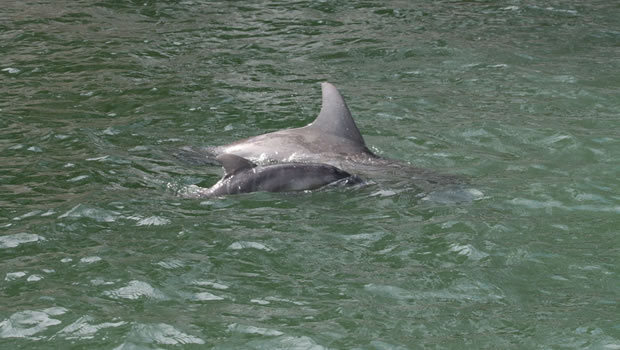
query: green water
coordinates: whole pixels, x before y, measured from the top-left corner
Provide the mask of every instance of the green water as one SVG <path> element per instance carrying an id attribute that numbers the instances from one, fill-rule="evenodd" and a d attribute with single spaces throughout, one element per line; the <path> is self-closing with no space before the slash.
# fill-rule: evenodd
<path id="1" fill-rule="evenodd" d="M 620 161 L 620 5 L 614 1 L 272 1 L 5 1 L 0 8 L 0 349 L 620 349 Z M 308 193 L 282 194 L 258 193 L 211 200 L 183 199 L 168 188 L 193 184 L 208 186 L 220 178 L 221 168 L 188 166 L 172 156 L 179 147 L 219 145 L 241 138 L 310 123 L 320 108 L 320 81 L 331 81 L 342 91 L 369 147 L 377 154 L 443 173 L 463 175 L 485 196 L 468 204 L 438 199 L 403 181 L 351 189 L 333 188 Z"/>

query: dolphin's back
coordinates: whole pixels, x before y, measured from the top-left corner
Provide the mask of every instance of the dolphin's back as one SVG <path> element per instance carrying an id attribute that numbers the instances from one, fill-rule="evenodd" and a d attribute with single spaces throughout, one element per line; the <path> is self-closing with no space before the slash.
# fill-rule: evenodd
<path id="1" fill-rule="evenodd" d="M 303 127 L 299 128 L 281 130 L 240 140 L 227 145 L 211 148 L 210 152 L 216 155 L 223 154 L 234 154 L 252 161 L 259 161 L 263 160 L 279 162 L 312 162 L 337 164 L 339 160 L 352 156 L 375 157 L 366 146 L 363 138 L 354 121 L 343 97 L 333 85 L 328 83 L 322 83 L 322 106 L 319 114 L 313 122 Z"/>

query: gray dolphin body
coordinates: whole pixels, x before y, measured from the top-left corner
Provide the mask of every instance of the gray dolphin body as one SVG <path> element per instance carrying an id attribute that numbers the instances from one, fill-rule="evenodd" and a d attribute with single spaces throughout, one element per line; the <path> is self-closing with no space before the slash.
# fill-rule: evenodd
<path id="1" fill-rule="evenodd" d="M 225 175 L 219 182 L 207 189 L 201 189 L 194 194 L 200 197 L 211 197 L 253 192 L 276 192 L 299 191 L 316 189 L 343 179 L 349 184 L 360 183 L 360 179 L 342 170 L 327 164 L 307 163 L 288 163 L 259 166 L 241 157 L 230 154 L 223 154 L 216 157 L 225 169 Z"/>

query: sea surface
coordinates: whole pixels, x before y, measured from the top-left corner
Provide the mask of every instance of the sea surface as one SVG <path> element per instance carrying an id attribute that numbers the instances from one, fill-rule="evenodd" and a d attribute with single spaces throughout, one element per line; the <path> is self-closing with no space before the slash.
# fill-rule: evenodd
<path id="1" fill-rule="evenodd" d="M 401 1 L 280 1 L 27 0 L 2 2 L 0 9 L 0 349 L 522 349 L 620 349 L 620 2 L 607 0 Z M 382 157 L 465 179 L 472 198 L 451 195 L 451 188 L 429 191 L 403 180 L 350 188 L 334 187 L 302 193 L 259 193 L 208 199 L 187 199 L 173 189 L 193 185 L 208 187 L 222 177 L 221 167 L 188 163 L 174 156 L 180 148 L 223 145 L 238 139 L 310 123 L 319 112 L 322 81 L 329 81 L 341 90 L 370 149 Z"/>

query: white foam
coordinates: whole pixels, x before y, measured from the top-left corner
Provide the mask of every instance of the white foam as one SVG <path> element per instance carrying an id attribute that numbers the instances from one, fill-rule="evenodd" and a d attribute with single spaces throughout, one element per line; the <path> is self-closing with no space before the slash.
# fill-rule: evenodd
<path id="1" fill-rule="evenodd" d="M 228 248 L 229 249 L 238 250 L 251 248 L 252 249 L 256 249 L 266 251 L 268 252 L 272 250 L 272 249 L 263 244 L 257 242 L 243 241 L 239 241 L 231 244 Z"/>
<path id="2" fill-rule="evenodd" d="M 36 234 L 24 233 L 19 233 L 15 234 L 3 236 L 0 236 L 0 248 L 14 248 L 22 244 L 34 242 L 41 241 L 45 240 L 45 238 L 41 236 Z"/>
<path id="3" fill-rule="evenodd" d="M 1 70 L 4 72 L 6 72 L 10 74 L 16 74 L 20 72 L 21 72 L 21 70 L 17 68 L 12 67 L 8 67 Z"/>
<path id="4" fill-rule="evenodd" d="M 90 257 L 85 257 L 80 259 L 81 264 L 82 263 L 89 264 L 97 262 L 102 260 L 103 259 L 97 256 L 88 256 Z"/>
<path id="5" fill-rule="evenodd" d="M 67 180 L 67 182 L 77 182 L 81 180 L 85 179 L 89 177 L 88 175 L 79 175 L 81 176 L 77 176 Z"/>
<path id="6" fill-rule="evenodd" d="M 279 336 L 285 334 L 279 331 L 270 329 L 252 326 L 246 325 L 241 325 L 234 323 L 228 326 L 228 330 L 230 331 L 247 334 L 254 334 L 266 336 Z"/>
<path id="7" fill-rule="evenodd" d="M 100 330 L 105 328 L 118 327 L 126 324 L 126 322 L 122 321 L 112 323 L 108 322 L 103 323 L 99 324 L 91 324 L 91 322 L 95 320 L 91 316 L 87 316 L 83 316 L 71 324 L 67 326 L 57 333 L 67 339 L 92 339 L 96 333 Z"/>
<path id="8" fill-rule="evenodd" d="M 114 222 L 118 218 L 119 214 L 118 212 L 110 211 L 98 208 L 90 208 L 81 204 L 78 204 L 72 208 L 68 211 L 58 217 L 60 219 L 69 217 L 72 218 L 80 218 L 84 217 L 88 218 L 93 219 L 99 222 Z"/>
<path id="9" fill-rule="evenodd" d="M 127 286 L 116 289 L 117 290 L 105 291 L 103 294 L 112 298 L 119 299 L 123 299 L 136 300 L 143 297 L 147 298 L 156 299 L 165 299 L 166 297 L 162 292 L 152 287 L 152 286 L 145 282 L 135 280 L 128 282 Z"/>
<path id="10" fill-rule="evenodd" d="M 195 294 L 194 295 L 194 300 L 201 301 L 211 301 L 224 300 L 225 298 L 216 295 L 208 292 L 200 292 Z"/>
<path id="11" fill-rule="evenodd" d="M 44 278 L 40 275 L 34 274 L 32 275 L 30 275 L 27 279 L 28 282 L 35 282 L 40 280 Z"/>
<path id="12" fill-rule="evenodd" d="M 137 222 L 136 226 L 161 226 L 170 223 L 170 220 L 168 219 L 157 216 L 152 216 L 150 217 L 144 218 Z"/>
<path id="13" fill-rule="evenodd" d="M 205 344 L 204 340 L 199 338 L 182 332 L 167 324 L 160 323 L 158 324 L 134 324 L 130 337 L 133 341 L 124 343 L 114 349 L 114 350 L 135 349 L 148 348 L 146 347 L 136 346 L 134 343 L 148 344 L 153 343 L 168 345 L 199 344 Z"/>
<path id="14" fill-rule="evenodd" d="M 201 280 L 195 280 L 197 281 L 193 281 L 192 284 L 202 286 L 206 286 L 221 290 L 225 290 L 229 288 L 229 286 L 217 282 Z"/>
<path id="15" fill-rule="evenodd" d="M 473 260 L 477 261 L 485 258 L 490 255 L 477 249 L 471 245 L 467 244 L 468 245 L 460 245 L 456 243 L 450 244 L 450 251 L 458 253 L 459 255 L 463 255 Z"/>
<path id="16" fill-rule="evenodd" d="M 60 320 L 49 317 L 65 314 L 68 310 L 61 307 L 53 307 L 44 310 L 36 311 L 28 310 L 15 313 L 8 318 L 0 322 L 0 338 L 18 338 L 41 339 L 38 337 L 32 337 L 36 334 L 44 331 L 49 327 L 60 324 Z"/>
<path id="17" fill-rule="evenodd" d="M 19 271 L 17 272 L 13 272 L 7 273 L 5 277 L 5 281 L 12 281 L 23 277 L 26 276 L 27 273 L 23 271 Z"/>

